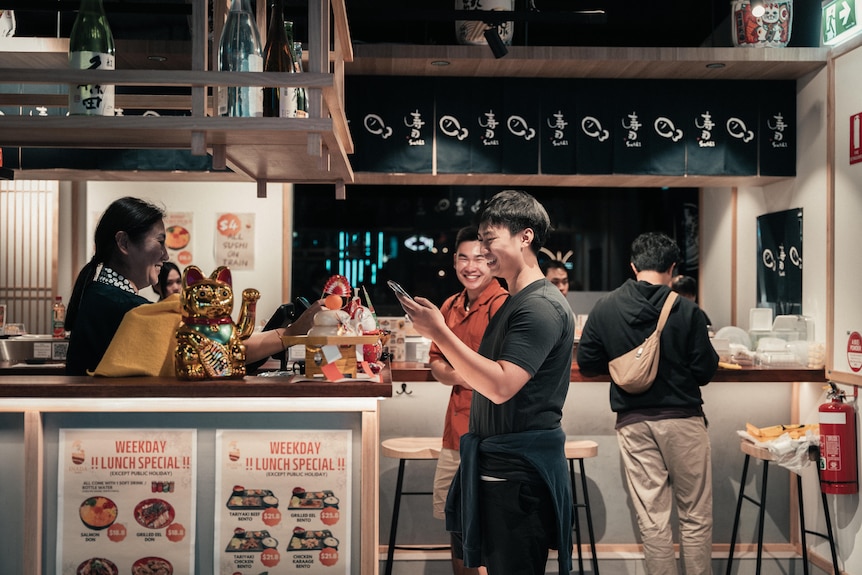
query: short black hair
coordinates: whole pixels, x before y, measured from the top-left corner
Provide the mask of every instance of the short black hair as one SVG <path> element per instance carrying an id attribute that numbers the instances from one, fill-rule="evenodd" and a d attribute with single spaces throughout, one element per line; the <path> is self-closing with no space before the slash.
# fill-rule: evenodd
<path id="1" fill-rule="evenodd" d="M 455 243 L 456 251 L 462 243 L 469 241 L 479 241 L 479 235 L 478 228 L 475 224 L 461 228 L 457 233 Z"/>
<path id="2" fill-rule="evenodd" d="M 694 298 L 697 296 L 697 280 L 691 276 L 677 275 L 672 279 L 671 289 L 681 295 L 688 296 Z"/>
<path id="3" fill-rule="evenodd" d="M 646 271 L 666 272 L 675 264 L 679 263 L 681 256 L 681 251 L 676 242 L 664 233 L 656 232 L 648 232 L 640 235 L 634 240 L 631 246 L 631 262 L 637 272 Z"/>
<path id="4" fill-rule="evenodd" d="M 559 260 L 555 259 L 551 259 L 541 263 L 540 268 L 543 274 L 547 275 L 548 271 L 552 269 L 563 269 L 568 275 L 568 270 L 565 265 L 565 263 Z"/>
<path id="5" fill-rule="evenodd" d="M 532 251 L 537 254 L 544 245 L 551 230 L 550 219 L 545 209 L 539 201 L 526 192 L 519 190 L 504 190 L 494 195 L 483 208 L 479 218 L 480 224 L 505 227 L 513 235 L 528 228 L 533 230 L 534 236 L 531 246 Z"/>

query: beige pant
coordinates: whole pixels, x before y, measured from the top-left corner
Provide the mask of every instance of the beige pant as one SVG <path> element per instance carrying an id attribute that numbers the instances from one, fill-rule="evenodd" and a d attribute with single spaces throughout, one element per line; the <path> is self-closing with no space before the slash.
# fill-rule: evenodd
<path id="1" fill-rule="evenodd" d="M 632 502 L 636 511 L 644 549 L 647 575 L 676 575 L 678 571 L 674 555 L 672 528 L 670 524 L 672 506 L 675 501 L 679 518 L 680 554 L 684 563 L 686 575 L 707 575 L 711 573 L 712 527 L 712 488 L 710 444 L 704 419 L 699 417 L 634 423 L 619 429 L 617 434 Z"/>
<path id="2" fill-rule="evenodd" d="M 433 514 L 435 518 L 441 519 L 445 519 L 445 504 L 449 488 L 460 463 L 460 455 L 458 451 L 450 449 L 443 448 L 440 453 L 436 469 L 433 486 Z"/>

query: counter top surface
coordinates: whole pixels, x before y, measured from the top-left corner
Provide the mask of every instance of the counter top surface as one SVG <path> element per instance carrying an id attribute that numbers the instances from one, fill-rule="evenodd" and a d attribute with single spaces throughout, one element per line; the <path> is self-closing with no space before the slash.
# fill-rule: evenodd
<path id="1" fill-rule="evenodd" d="M 104 378 L 82 376 L 46 375 L 0 375 L 0 397 L 31 398 L 258 398 L 281 397 L 346 398 L 371 397 L 392 397 L 391 373 L 385 368 L 381 382 L 359 381 L 351 382 L 305 381 L 287 377 L 273 377 L 247 376 L 243 379 L 231 379 L 196 381 L 184 381 L 173 378 L 149 377 Z"/>
<path id="2" fill-rule="evenodd" d="M 827 382 L 824 369 L 809 369 L 805 368 L 783 369 L 768 369 L 752 367 L 740 369 L 719 369 L 711 382 Z M 412 362 L 392 362 L 391 366 L 392 378 L 393 382 L 410 381 L 435 381 L 427 364 Z M 605 375 L 594 377 L 585 376 L 581 372 L 574 363 L 571 372 L 571 382 L 609 382 L 609 376 Z"/>
<path id="3" fill-rule="evenodd" d="M 304 381 L 289 377 L 248 376 L 240 380 L 225 379 L 190 382 L 171 378 L 149 377 L 100 378 L 54 374 L 40 374 L 10 369 L 0 369 L 0 397 L 31 398 L 266 398 L 277 397 L 330 398 L 393 397 L 392 382 L 435 381 L 427 364 L 412 362 L 392 362 L 391 366 L 384 370 L 382 382 L 357 381 L 353 382 Z M 825 371 L 821 369 L 779 369 L 745 368 L 736 370 L 720 369 L 711 382 L 826 382 Z M 571 372 L 571 382 L 607 382 L 608 376 L 586 377 L 574 365 Z"/>

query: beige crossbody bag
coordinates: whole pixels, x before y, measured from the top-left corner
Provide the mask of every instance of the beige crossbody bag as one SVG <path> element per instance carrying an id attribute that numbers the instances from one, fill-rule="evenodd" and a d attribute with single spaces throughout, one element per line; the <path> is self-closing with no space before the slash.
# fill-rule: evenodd
<path id="1" fill-rule="evenodd" d="M 628 393 L 633 394 L 645 393 L 651 386 L 656 378 L 660 355 L 660 335 L 677 296 L 677 292 L 670 292 L 664 304 L 655 330 L 642 344 L 609 362 L 609 370 L 613 382 Z"/>

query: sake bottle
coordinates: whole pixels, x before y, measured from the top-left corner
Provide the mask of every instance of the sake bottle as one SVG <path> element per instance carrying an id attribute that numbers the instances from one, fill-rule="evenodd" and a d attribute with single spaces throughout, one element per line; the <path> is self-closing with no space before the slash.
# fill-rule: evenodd
<path id="1" fill-rule="evenodd" d="M 102 0 L 81 0 L 80 8 L 71 30 L 69 46 L 69 64 L 72 69 L 98 69 L 115 70 L 115 49 L 113 36 L 104 10 Z M 69 86 L 69 113 L 73 115 L 114 116 L 114 86 L 97 84 L 74 84 Z"/>
<path id="2" fill-rule="evenodd" d="M 57 296 L 55 296 L 55 300 L 52 306 L 52 316 L 53 338 L 65 338 L 65 320 L 66 308 L 63 302 L 62 296 Z"/>
<path id="3" fill-rule="evenodd" d="M 281 1 L 280 0 L 272 4 L 266 47 L 264 51 L 264 70 L 268 72 L 275 72 L 295 74 L 296 68 L 292 43 L 287 38 L 283 16 Z M 271 117 L 296 117 L 297 104 L 296 91 L 293 87 L 281 86 L 264 88 L 264 116 Z"/>
<path id="4" fill-rule="evenodd" d="M 263 60 L 259 32 L 252 13 L 249 0 L 233 0 L 219 41 L 218 66 L 220 71 L 244 71 L 259 72 L 263 71 Z M 229 86 L 218 89 L 218 113 L 223 116 L 242 117 L 263 116 L 263 96 L 261 87 Z"/>
<path id="5" fill-rule="evenodd" d="M 296 89 L 297 97 L 297 111 L 296 116 L 304 118 L 308 116 L 308 101 L 307 90 L 303 86 Z M 300 42 L 294 42 L 294 52 L 295 60 L 298 72 L 303 72 L 302 63 L 302 46 Z"/>

